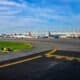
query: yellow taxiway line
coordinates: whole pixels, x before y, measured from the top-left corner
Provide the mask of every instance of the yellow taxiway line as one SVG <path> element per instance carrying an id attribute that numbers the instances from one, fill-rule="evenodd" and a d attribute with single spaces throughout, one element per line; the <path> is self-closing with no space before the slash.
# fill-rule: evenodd
<path id="1" fill-rule="evenodd" d="M 0 64 L 0 68 L 2 68 L 14 65 L 26 62 L 37 59 L 43 57 L 40 55 L 33 57 L 21 60 L 9 63 L 8 63 L 1 65 Z"/>
<path id="2" fill-rule="evenodd" d="M 33 60 L 38 59 L 44 56 L 40 55 L 37 55 L 39 56 L 33 56 L 35 57 L 28 58 L 21 60 L 13 62 L 0 65 L 0 68 L 8 67 L 11 66 L 22 63 L 27 62 Z M 60 58 L 65 58 L 68 60 L 77 59 L 80 63 L 80 58 L 70 57 L 66 56 L 66 57 L 65 56 L 61 56 L 55 55 L 54 54 L 56 51 L 56 49 L 54 49 L 49 52 L 45 54 L 46 59 L 47 58 L 56 57 L 58 60 L 58 58 L 62 59 Z"/>
<path id="3" fill-rule="evenodd" d="M 53 52 L 54 54 L 57 50 L 58 49 L 54 49 L 44 55 L 47 57 L 51 57 L 49 56 L 53 55 Z"/>
<path id="4" fill-rule="evenodd" d="M 69 61 L 78 60 L 76 61 L 80 62 L 80 58 L 74 57 L 65 56 L 59 55 L 49 55 L 49 57 L 55 57 L 57 59 L 62 59 L 63 58 Z"/>
<path id="5" fill-rule="evenodd" d="M 17 61 L 13 62 L 0 65 L 0 68 L 8 67 L 14 65 L 19 64 L 25 62 L 26 62 L 37 59 L 42 57 L 43 56 L 39 55 L 34 57 L 24 59 L 22 60 Z M 45 55 L 46 57 L 50 55 L 56 51 L 56 50 L 56 49 L 49 52 L 46 54 Z"/>
<path id="6" fill-rule="evenodd" d="M 54 55 L 54 53 L 58 50 L 54 49 L 53 50 L 45 54 L 45 57 L 49 58 L 54 57 L 57 59 L 60 59 L 65 58 L 67 60 L 71 61 L 75 59 L 79 62 L 80 62 L 80 58 L 74 57 L 65 56 L 59 55 Z"/>

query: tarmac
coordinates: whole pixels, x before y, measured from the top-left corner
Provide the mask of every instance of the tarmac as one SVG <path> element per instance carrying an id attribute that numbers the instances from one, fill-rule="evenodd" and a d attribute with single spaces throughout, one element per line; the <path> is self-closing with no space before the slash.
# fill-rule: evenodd
<path id="1" fill-rule="evenodd" d="M 30 58 L 28 57 L 24 58 L 27 59 L 25 62 L 19 63 L 13 65 L 9 65 L 6 67 L 0 68 L 0 80 L 60 80 L 58 79 L 63 80 L 80 80 L 80 63 L 73 61 L 75 62 L 71 62 L 59 61 L 58 59 L 58 61 L 53 58 L 47 58 L 43 56 L 42 55 L 45 53 L 42 53 L 38 54 L 42 56 L 39 57 L 35 59 L 30 60 L 29 59 L 31 59 L 31 55 Z M 35 56 L 37 56 L 36 54 Z M 9 61 L 8 63 L 10 63 Z"/>
<path id="2" fill-rule="evenodd" d="M 51 52 L 50 51 L 50 50 L 55 49 L 60 50 L 64 50 L 76 52 L 80 53 L 80 40 L 68 39 L 67 40 L 63 39 L 58 40 L 56 39 L 36 39 L 36 40 L 34 39 L 30 40 L 28 39 L 25 41 L 29 42 L 35 46 L 32 50 L 28 51 L 25 51 L 27 50 L 21 52 L 15 53 L 10 53 L 2 55 L 0 55 L 0 80 L 80 80 L 80 62 L 73 61 L 67 62 L 63 60 L 62 61 L 58 60 L 56 60 L 52 57 L 49 58 L 44 55 Z"/>
<path id="3" fill-rule="evenodd" d="M 0 62 L 5 61 L 7 60 L 16 58 L 21 57 L 27 56 L 38 53 L 50 50 L 54 49 L 61 50 L 75 51 L 80 52 L 80 40 L 78 39 L 24 39 L 26 40 L 22 40 L 22 41 L 26 41 L 31 43 L 34 47 L 33 49 L 29 50 L 27 50 L 19 52 L 11 52 L 0 55 Z M 15 40 L 11 39 L 13 40 L 8 39 L 8 42 L 9 40 L 12 41 L 19 41 L 21 40 Z M 6 40 L 7 40 L 7 39 L 3 39 Z"/>

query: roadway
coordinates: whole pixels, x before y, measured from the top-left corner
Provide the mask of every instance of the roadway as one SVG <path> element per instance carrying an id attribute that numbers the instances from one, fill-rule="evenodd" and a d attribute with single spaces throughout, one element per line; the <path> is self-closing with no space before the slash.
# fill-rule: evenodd
<path id="1" fill-rule="evenodd" d="M 34 39 L 30 40 L 28 39 L 26 40 L 34 44 L 36 47 L 41 46 L 43 48 L 44 47 L 53 48 L 57 48 L 59 50 L 67 50 L 76 51 L 74 50 L 79 51 L 80 51 L 80 39 L 35 39 L 37 40 Z M 47 45 L 48 45 L 48 46 L 47 47 Z"/>
<path id="2" fill-rule="evenodd" d="M 66 50 L 70 51 L 68 50 L 72 51 L 76 51 L 80 52 L 80 40 L 78 39 L 33 39 L 19 40 L 15 40 L 11 39 L 13 40 L 9 39 L 5 39 L 3 40 L 17 41 L 25 41 L 30 42 L 33 46 L 34 44 L 34 48 L 30 50 L 27 50 L 19 52 L 15 52 L 15 55 L 14 52 L 9 53 L 2 55 L 0 55 L 0 62 L 3 61 L 5 61 L 10 59 L 14 59 L 14 58 L 27 56 L 38 53 L 53 49 L 57 48 L 55 49 L 60 50 Z"/>
<path id="3" fill-rule="evenodd" d="M 19 58 L 16 63 L 15 61 L 13 62 L 14 61 L 10 62 L 11 61 L 6 62 L 6 65 L 8 62 L 8 64 L 5 68 L 4 66 L 0 68 L 0 80 L 60 80 L 58 79 L 63 80 L 80 80 L 80 63 L 76 62 L 64 62 L 56 60 L 52 58 L 43 57 L 45 56 L 43 54 L 47 53 L 46 52 L 42 53 L 36 54 L 35 55 L 28 57 Z M 23 61 L 23 59 L 24 59 L 26 60 Z M 19 63 L 20 61 L 21 63 Z M 21 61 L 22 59 L 22 62 Z"/>
<path id="4" fill-rule="evenodd" d="M 16 53 L 17 54 L 11 53 L 9 53 L 5 55 L 1 55 L 0 58 L 1 61 L 0 66 L 0 80 L 60 80 L 58 79 L 63 80 L 80 80 L 80 63 L 76 62 L 64 62 L 55 60 L 52 58 L 48 58 L 44 56 L 44 54 L 48 53 L 44 51 L 49 50 L 50 50 L 54 48 L 59 49 L 57 50 L 62 50 L 75 51 L 80 52 L 80 40 L 68 39 L 50 39 L 52 40 L 48 39 L 28 39 L 25 41 L 29 42 L 35 46 L 32 50 L 25 52 L 27 51 Z M 10 59 L 15 59 L 11 61 Z M 3 60 L 7 62 L 2 62 Z M 7 60 L 9 61 L 6 61 Z"/>

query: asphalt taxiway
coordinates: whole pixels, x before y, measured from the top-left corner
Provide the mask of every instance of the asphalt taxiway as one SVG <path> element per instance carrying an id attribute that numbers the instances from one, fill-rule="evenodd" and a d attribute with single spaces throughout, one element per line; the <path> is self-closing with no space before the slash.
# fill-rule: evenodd
<path id="1" fill-rule="evenodd" d="M 76 51 L 80 52 L 80 40 L 78 39 L 25 39 L 21 40 L 23 39 L 19 40 L 21 39 L 17 40 L 19 39 L 14 40 L 12 39 L 13 40 L 9 39 L 3 39 L 6 40 L 10 41 L 8 40 L 13 41 L 26 41 L 31 43 L 34 47 L 33 49 L 29 50 L 27 50 L 19 52 L 14 52 L 16 53 L 12 52 L 2 55 L 0 55 L 0 62 L 5 61 L 10 59 L 14 59 L 14 58 L 27 56 L 38 53 L 53 49 L 57 48 L 55 49 L 59 50 L 63 50 Z"/>
<path id="2" fill-rule="evenodd" d="M 44 56 L 44 54 L 48 53 L 44 51 L 48 51 L 52 49 L 64 50 L 73 51 L 73 52 L 76 51 L 79 53 L 80 51 L 80 40 L 69 39 L 65 40 L 67 39 L 57 39 L 59 40 L 55 39 L 28 39 L 25 41 L 29 42 L 35 46 L 34 49 L 33 49 L 29 51 L 25 51 L 14 54 L 15 53 L 9 53 L 4 55 L 0 55 L 0 79 L 3 80 L 60 80 L 58 79 L 63 80 L 79 80 L 80 78 L 80 63 L 78 62 L 67 62 L 54 60 L 54 58 L 48 58 Z"/>
<path id="3" fill-rule="evenodd" d="M 12 62 L 5 62 L 9 64 L 12 63 L 14 63 L 10 65 L 8 65 L 2 68 L 0 68 L 0 80 L 60 80 L 58 79 L 63 80 L 79 80 L 80 78 L 80 63 L 73 61 L 75 62 L 70 62 L 58 61 L 53 58 L 47 58 L 43 56 L 45 55 L 42 55 L 46 52 L 42 53 L 40 53 L 37 55 L 38 54 L 29 57 L 25 57 L 19 60 L 21 60 L 25 59 L 25 61 L 20 62 L 22 63 L 18 63 L 14 64 L 15 63 L 14 61 Z"/>

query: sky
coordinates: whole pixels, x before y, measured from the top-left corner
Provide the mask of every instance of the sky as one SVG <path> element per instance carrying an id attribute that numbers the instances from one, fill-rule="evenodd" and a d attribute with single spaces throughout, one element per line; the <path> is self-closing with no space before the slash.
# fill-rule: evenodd
<path id="1" fill-rule="evenodd" d="M 25 32 L 37 32 L 41 31 L 39 32 L 52 31 L 68 31 L 66 32 L 75 31 L 80 31 L 80 0 L 0 0 L 0 33 L 5 33 L 20 32 L 20 33 Z"/>

